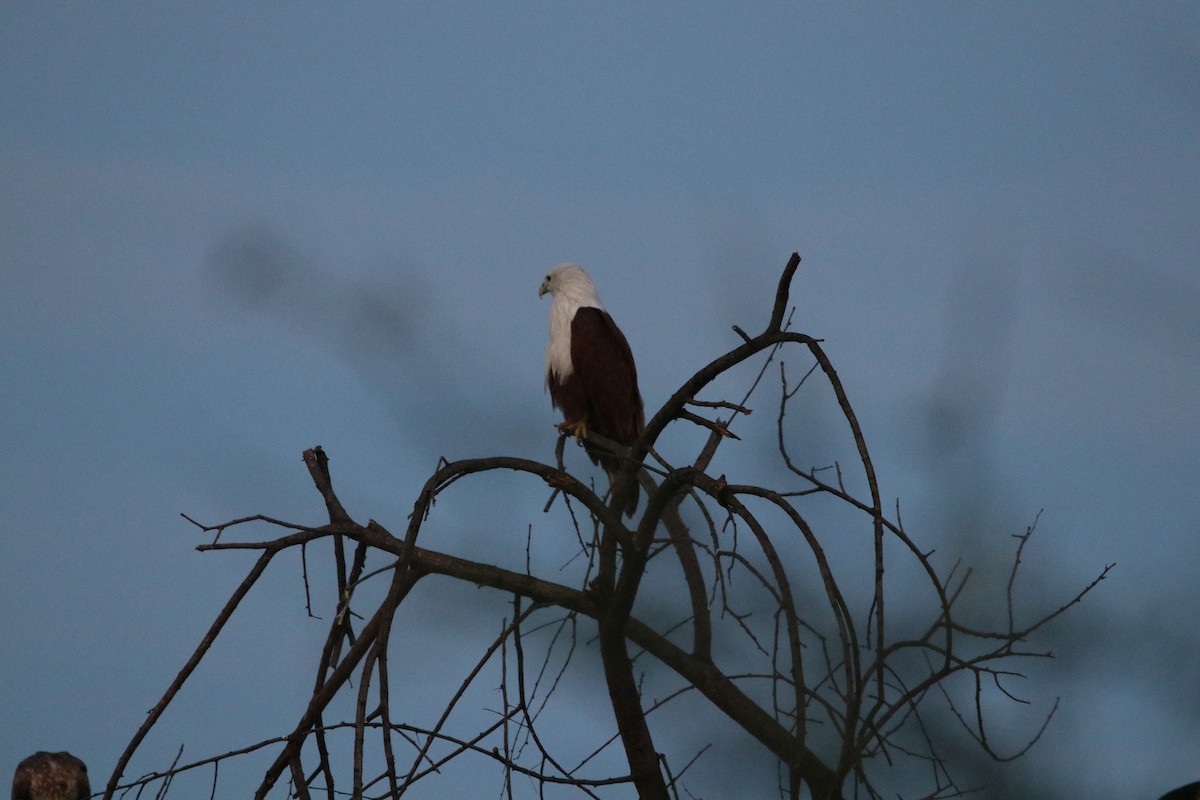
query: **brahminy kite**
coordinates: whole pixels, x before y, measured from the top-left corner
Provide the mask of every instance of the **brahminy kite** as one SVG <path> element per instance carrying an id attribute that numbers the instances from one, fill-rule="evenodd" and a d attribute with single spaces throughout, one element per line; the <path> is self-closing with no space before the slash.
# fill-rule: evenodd
<path id="1" fill-rule="evenodd" d="M 645 426 L 643 403 L 638 387 L 635 362 L 626 338 L 600 302 L 596 287 L 587 272 L 577 264 L 562 264 L 549 271 L 539 289 L 539 297 L 547 293 L 552 295 L 546 363 L 546 382 L 554 408 L 560 408 L 565 419 L 561 427 L 583 442 L 593 462 L 602 465 L 611 484 L 622 462 L 598 446 L 588 446 L 587 433 L 593 432 L 627 447 L 640 436 Z M 631 516 L 638 504 L 636 486 L 624 513 Z"/>

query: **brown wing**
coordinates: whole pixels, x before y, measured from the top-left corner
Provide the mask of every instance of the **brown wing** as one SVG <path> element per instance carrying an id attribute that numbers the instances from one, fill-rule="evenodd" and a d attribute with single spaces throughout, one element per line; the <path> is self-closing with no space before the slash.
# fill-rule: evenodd
<path id="1" fill-rule="evenodd" d="M 589 406 L 584 390 L 584 386 L 577 373 L 573 371 L 569 377 L 561 381 L 555 377 L 549 377 L 548 386 L 553 407 L 562 410 L 564 421 L 572 426 L 581 423 L 587 423 L 589 412 Z"/>
<path id="2" fill-rule="evenodd" d="M 572 322 L 571 335 L 571 355 L 573 368 L 587 403 L 587 421 L 590 429 L 627 446 L 638 437 L 644 428 L 643 402 L 638 389 L 636 368 L 631 350 L 622 332 L 606 312 L 596 308 L 579 308 Z"/>

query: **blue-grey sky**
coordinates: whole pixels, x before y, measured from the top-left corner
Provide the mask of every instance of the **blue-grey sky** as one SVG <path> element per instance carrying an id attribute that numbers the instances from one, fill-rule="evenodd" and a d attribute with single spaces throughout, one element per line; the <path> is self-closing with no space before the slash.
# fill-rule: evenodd
<path id="1" fill-rule="evenodd" d="M 729 325 L 761 328 L 779 270 L 793 249 L 805 256 L 794 290 L 797 329 L 825 339 L 873 446 L 886 497 L 901 497 L 909 532 L 940 548 L 987 560 L 1044 509 L 1027 557 L 1034 594 L 1057 601 L 1115 561 L 1111 577 L 1044 642 L 1060 657 L 1030 688 L 1036 711 L 1061 694 L 1063 705 L 1039 745 L 995 779 L 1057 796 L 1150 797 L 1200 776 L 1196 566 L 1200 548 L 1200 11 L 1194 3 L 640 4 L 392 5 L 117 3 L 0 6 L 0 641 L 0 770 L 36 749 L 68 749 L 88 761 L 97 785 L 249 565 L 244 557 L 193 552 L 200 539 L 179 512 L 211 523 L 256 512 L 317 524 L 324 512 L 298 458 L 305 446 L 323 444 L 350 514 L 398 529 L 438 456 L 551 455 L 554 417 L 541 383 L 548 304 L 534 294 L 547 267 L 568 259 L 586 264 L 637 354 L 646 404 L 653 410 L 693 371 L 736 342 Z M 183 740 L 194 758 L 286 730 L 310 681 L 323 625 L 304 621 L 298 569 L 276 569 L 139 767 L 163 767 Z M 440 511 L 439 542 L 452 552 L 493 554 L 485 511 L 501 497 L 518 526 L 541 521 L 542 487 L 507 479 Z M 215 701 L 230 680 L 255 685 L 254 703 Z M 465 628 L 493 633 L 506 610 L 500 607 Z M 249 676 L 237 650 L 262 648 Z"/>

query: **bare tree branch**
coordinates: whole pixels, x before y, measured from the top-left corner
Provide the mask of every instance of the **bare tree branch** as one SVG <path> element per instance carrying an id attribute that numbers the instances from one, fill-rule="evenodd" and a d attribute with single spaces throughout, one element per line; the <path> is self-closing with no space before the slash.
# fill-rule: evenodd
<path id="1" fill-rule="evenodd" d="M 960 795 L 929 710 L 936 701 L 982 750 L 1000 761 L 1018 757 L 1043 736 L 1058 704 L 1042 716 L 1037 732 L 1014 748 L 997 745 L 986 721 L 992 701 L 1028 703 L 1011 689 L 1023 661 L 1052 657 L 1031 639 L 1099 584 L 1112 566 L 1059 607 L 1026 619 L 1016 612 L 1018 574 L 1038 519 L 1019 536 L 997 620 L 967 620 L 961 609 L 973 572 L 956 561 L 944 575 L 901 522 L 898 501 L 893 520 L 885 515 L 867 437 L 821 340 L 791 330 L 790 289 L 801 259 L 794 253 L 780 275 L 766 328 L 754 337 L 735 325 L 737 345 L 695 372 L 652 417 L 638 441 L 626 448 L 596 436 L 590 444 L 608 449 L 623 463 L 606 499 L 564 468 L 564 436 L 558 436 L 553 464 L 506 456 L 440 461 L 420 489 L 399 537 L 378 522 L 356 523 L 335 493 L 328 455 L 319 446 L 303 452 L 304 462 L 329 520 L 315 527 L 257 515 L 197 528 L 211 537 L 198 551 L 254 550 L 259 557 L 117 761 L 103 796 L 154 787 L 165 797 L 177 775 L 211 765 L 214 797 L 220 762 L 264 750 L 274 754 L 253 796 L 265 799 L 286 775 L 289 796 L 400 796 L 419 781 L 434 781 L 460 759 L 477 758 L 498 770 L 503 797 L 541 796 L 550 785 L 598 799 L 610 788 L 632 784 L 641 799 L 693 796 L 684 783 L 722 754 L 719 744 L 683 745 L 663 708 L 669 703 L 704 702 L 778 761 L 780 795 L 828 800 L 847 796 L 882 797 L 885 775 L 901 761 L 927 768 L 931 798 Z M 289 730 L 274 738 L 180 765 L 124 781 L 131 760 L 277 554 L 299 547 L 307 619 L 327 626 L 310 696 Z M 546 512 L 561 495 L 564 542 L 578 549 L 564 565 L 541 558 L 528 520 L 523 573 L 426 547 L 421 535 L 439 497 L 451 486 L 500 469 L 535 478 L 549 487 Z M 399 710 L 408 685 L 392 671 L 398 653 L 422 647 L 407 602 L 421 580 L 454 582 L 480 592 L 477 608 L 503 619 L 461 664 L 445 664 L 444 673 L 463 677 L 447 689 L 432 720 L 422 725 Z M 797 423 L 787 408 L 801 392 L 832 390 L 857 467 L 844 474 L 841 462 L 805 470 L 797 467 L 787 442 Z M 779 361 L 776 474 L 800 487 L 734 482 L 739 462 L 721 460 L 747 436 L 743 420 L 769 366 Z M 564 686 L 584 673 L 593 634 L 613 724 L 583 756 L 570 752 L 578 719 Z M 866 531 L 858 562 L 846 555 L 848 539 L 815 523 L 818 500 L 847 509 Z M 735 368 L 761 356 L 756 373 L 732 399 L 699 399 Z M 660 436 L 676 422 L 708 431 L 695 451 L 659 450 Z M 921 578 L 918 586 L 884 583 L 888 554 Z M 797 384 L 789 384 L 784 354 L 812 361 Z M 640 517 L 628 522 L 620 511 L 639 488 L 647 498 Z M 253 525 L 280 534 L 264 541 L 228 539 Z M 334 579 L 324 586 L 317 565 L 326 541 Z M 494 697 L 480 722 L 479 693 Z M 387 580 L 386 593 L 363 587 Z"/>

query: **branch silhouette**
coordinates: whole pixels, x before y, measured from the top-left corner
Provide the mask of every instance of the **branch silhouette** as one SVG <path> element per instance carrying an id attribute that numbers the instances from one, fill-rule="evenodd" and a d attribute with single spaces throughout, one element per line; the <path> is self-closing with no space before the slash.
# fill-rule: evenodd
<path id="1" fill-rule="evenodd" d="M 886 515 L 866 437 L 822 340 L 790 330 L 789 292 L 801 259 L 794 253 L 782 271 L 766 327 L 754 337 L 735 327 L 740 344 L 696 371 L 649 420 L 641 437 L 627 449 L 599 437 L 593 442 L 623 459 L 607 499 L 564 468 L 561 436 L 553 465 L 506 455 L 441 462 L 425 482 L 399 536 L 375 520 L 358 524 L 337 497 L 326 453 L 318 446 L 303 452 L 304 463 L 329 519 L 315 527 L 257 515 L 208 526 L 187 518 L 212 539 L 197 547 L 201 553 L 252 549 L 259 557 L 121 755 L 104 791 L 106 798 L 156 785 L 164 796 L 174 776 L 259 751 L 275 751 L 253 795 L 264 799 L 286 779 L 288 794 L 398 797 L 419 782 L 437 781 L 451 765 L 468 758 L 497 765 L 507 798 L 519 794 L 516 777 L 539 788 L 568 786 L 587 798 L 630 787 L 642 798 L 681 797 L 685 776 L 698 759 L 720 758 L 720 748 L 704 747 L 689 759 L 661 722 L 661 708 L 697 696 L 779 762 L 781 797 L 828 800 L 852 794 L 881 797 L 880 782 L 903 756 L 936 763 L 927 796 L 949 797 L 959 793 L 925 720 L 932 703 L 947 711 L 986 752 L 1004 759 L 986 730 L 985 685 L 1002 686 L 1024 660 L 1051 657 L 1027 644 L 1034 633 L 1083 598 L 1107 575 L 1109 568 L 1058 607 L 1020 624 L 1013 605 L 1017 569 L 1037 522 L 1020 537 L 998 624 L 981 626 L 958 617 L 971 572 L 954 565 L 944 577 L 899 521 Z M 279 553 L 301 551 L 309 616 L 314 616 L 306 563 L 311 547 L 327 541 L 336 578 L 333 598 L 316 597 L 334 609 L 315 667 L 313 690 L 290 729 L 273 738 L 132 779 L 124 777 L 132 758 Z M 581 571 L 558 570 L 561 580 L 527 548 L 525 573 L 425 547 L 420 538 L 440 496 L 452 486 L 500 470 L 543 482 L 578 541 Z M 393 673 L 396 623 L 418 583 L 431 577 L 492 589 L 500 600 L 486 612 L 505 616 L 496 637 L 476 643 L 478 656 L 431 723 L 398 717 L 397 693 L 409 688 Z M 830 389 L 846 426 L 865 498 L 850 490 L 840 462 L 829 470 L 799 469 L 789 449 L 789 405 L 802 387 Z M 776 418 L 779 486 L 733 483 L 713 468 L 722 448 L 743 443 L 732 427 L 752 412 L 750 402 L 777 361 L 781 395 Z M 615 732 L 575 765 L 562 736 L 573 718 L 564 682 L 589 655 L 579 643 L 595 636 Z M 835 540 L 813 520 L 819 500 L 860 515 L 870 536 L 860 568 L 826 552 Z M 930 602 L 897 615 L 897 596 L 885 581 L 888 554 L 917 566 Z M 489 674 L 497 681 L 491 722 L 463 731 L 454 728 L 460 710 Z M 742 364 L 764 358 L 749 388 L 738 400 L 700 398 Z M 695 453 L 658 452 L 662 434 L 680 422 L 706 433 Z M 672 625 L 634 612 L 675 598 L 689 610 L 686 619 Z M 796 386 L 788 383 L 784 352 L 812 363 Z M 974 688 L 972 714 L 946 685 L 960 675 Z M 638 486 L 647 498 L 640 518 L 627 521 L 620 512 Z M 273 538 L 228 540 L 252 523 L 282 532 Z M 672 683 L 665 699 L 647 700 L 647 677 Z M 349 701 L 348 717 L 327 721 L 338 698 Z M 389 584 L 381 596 L 359 590 L 384 576 Z M 909 632 L 919 620 L 921 635 L 890 636 L 900 618 Z M 1055 709 L 1051 709 L 1017 756 L 1039 739 Z M 759 662 L 750 672 L 727 666 L 755 654 Z M 615 771 L 613 753 L 601 758 L 615 741 L 622 747 Z M 678 644 L 681 629 L 690 630 L 690 645 Z M 421 646 L 408 632 L 402 646 Z"/>

